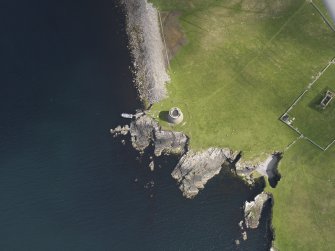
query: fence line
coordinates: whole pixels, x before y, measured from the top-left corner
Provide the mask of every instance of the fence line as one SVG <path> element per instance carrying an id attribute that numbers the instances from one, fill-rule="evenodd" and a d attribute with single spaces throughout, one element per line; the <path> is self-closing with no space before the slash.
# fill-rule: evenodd
<path id="1" fill-rule="evenodd" d="M 316 4 L 311 0 L 310 2 L 312 5 L 318 12 L 321 16 L 322 18 L 328 26 L 329 26 L 331 30 L 335 32 L 335 30 L 333 26 L 328 20 Z"/>
<path id="2" fill-rule="evenodd" d="M 284 114 L 281 115 L 280 120 L 281 121 L 292 129 L 299 134 L 301 138 L 304 138 L 314 145 L 316 146 L 323 151 L 325 151 L 329 148 L 335 143 L 335 139 L 328 145 L 324 148 L 325 147 L 322 147 L 311 139 L 305 136 L 296 128 L 294 128 L 294 127 L 283 120 L 283 117 L 288 114 L 301 99 L 311 88 L 319 79 L 329 67 L 333 64 L 335 64 L 335 57 L 320 71 L 312 82 L 308 84 L 307 88 L 300 94 L 298 98 L 296 98 L 291 106 L 286 110 Z M 297 141 L 296 140 L 290 144 L 286 149 L 287 149 L 293 144 Z"/>

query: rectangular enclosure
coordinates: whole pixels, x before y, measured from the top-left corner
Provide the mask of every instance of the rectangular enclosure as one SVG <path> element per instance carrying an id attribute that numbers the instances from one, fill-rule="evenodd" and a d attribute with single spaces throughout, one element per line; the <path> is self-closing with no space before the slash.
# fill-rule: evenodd
<path id="1" fill-rule="evenodd" d="M 294 106 L 282 117 L 282 121 L 289 125 L 294 129 L 324 149 L 335 140 L 335 132 L 334 128 L 335 122 L 335 105 L 333 97 L 334 97 L 335 85 L 335 65 L 331 64 L 320 76 L 314 83 L 309 90 L 305 92 Z"/>

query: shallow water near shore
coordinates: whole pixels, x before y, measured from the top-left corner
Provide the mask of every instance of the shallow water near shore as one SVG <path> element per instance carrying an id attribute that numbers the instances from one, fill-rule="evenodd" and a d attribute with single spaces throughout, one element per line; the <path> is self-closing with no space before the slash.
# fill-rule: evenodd
<path id="1" fill-rule="evenodd" d="M 177 160 L 165 157 L 156 160 L 156 169 L 151 173 L 148 167 L 149 155 L 139 156 L 128 143 L 124 146 L 110 135 L 109 128 L 129 122 L 120 118 L 121 112 L 134 112 L 139 106 L 129 70 L 131 63 L 126 44 L 127 39 L 124 28 L 124 14 L 115 5 L 116 1 L 82 1 L 78 4 L 67 1 L 15 1 L 5 0 L 1 9 L 2 22 L 1 51 L 2 55 L 0 105 L 1 112 L 0 135 L 0 250 L 221 250 L 268 250 L 270 243 L 269 221 L 270 209 L 265 210 L 259 229 L 248 232 L 248 240 L 236 247 L 234 240 L 242 237 L 237 223 L 242 219 L 243 213 L 241 208 L 245 200 L 251 200 L 258 191 L 249 189 L 239 180 L 223 173 L 211 180 L 193 201 L 184 199 L 170 174 Z"/>

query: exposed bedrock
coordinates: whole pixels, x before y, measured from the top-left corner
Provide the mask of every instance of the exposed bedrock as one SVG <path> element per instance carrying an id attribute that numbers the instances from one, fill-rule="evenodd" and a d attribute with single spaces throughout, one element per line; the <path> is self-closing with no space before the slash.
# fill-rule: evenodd
<path id="1" fill-rule="evenodd" d="M 247 228 L 253 228 L 253 229 L 258 227 L 260 218 L 261 218 L 262 212 L 266 202 L 270 199 L 272 198 L 271 194 L 264 192 L 262 192 L 262 193 L 256 196 L 254 200 L 250 202 L 246 201 L 244 206 L 244 210 L 245 224 Z"/>
<path id="2" fill-rule="evenodd" d="M 272 177 L 277 168 L 277 164 L 281 157 L 278 153 L 272 155 L 262 162 L 256 163 L 249 163 L 241 161 L 239 153 L 223 148 L 211 148 L 198 152 L 188 149 L 189 138 L 184 133 L 172 131 L 162 130 L 157 121 L 142 112 L 140 112 L 133 116 L 135 119 L 131 121 L 130 126 L 118 126 L 110 131 L 114 136 L 125 135 L 130 133 L 132 145 L 137 151 L 142 152 L 151 145 L 153 146 L 153 152 L 157 157 L 163 154 L 176 154 L 182 156 L 172 173 L 172 177 L 177 180 L 180 189 L 185 197 L 190 198 L 195 197 L 208 181 L 220 172 L 223 164 L 230 164 L 235 167 L 236 174 L 246 180 L 250 185 L 254 184 L 253 174 L 255 170 L 262 175 Z"/>
<path id="3" fill-rule="evenodd" d="M 166 70 L 167 66 L 166 52 L 165 51 L 161 33 L 158 12 L 156 8 L 145 0 L 121 0 L 125 7 L 126 13 L 127 32 L 129 39 L 129 45 L 133 61 L 133 66 L 135 81 L 141 100 L 153 104 L 165 98 L 167 94 L 165 84 L 170 80 Z"/>
<path id="4" fill-rule="evenodd" d="M 142 113 L 139 113 L 136 117 L 136 119 L 131 122 L 129 128 L 127 125 L 123 127 L 119 126 L 118 125 L 115 129 L 111 129 L 111 133 L 115 136 L 121 135 L 125 135 L 130 131 L 132 146 L 141 153 L 152 143 L 154 147 L 154 154 L 159 157 L 162 153 L 173 154 L 184 154 L 185 151 L 187 151 L 188 137 L 184 134 L 180 132 L 168 131 L 162 130 L 156 121 L 149 116 Z"/>
<path id="5" fill-rule="evenodd" d="M 235 154 L 229 150 L 225 149 L 215 148 L 210 148 L 201 152 L 195 152 L 191 150 L 181 157 L 177 165 L 173 171 L 171 175 L 175 179 L 180 183 L 179 187 L 185 197 L 189 198 L 193 198 L 198 194 L 200 189 L 203 189 L 208 180 L 212 178 L 219 173 L 224 163 L 232 160 L 235 158 Z"/>
<path id="6" fill-rule="evenodd" d="M 240 160 L 235 163 L 235 170 L 237 175 L 241 177 L 250 185 L 254 184 L 255 181 L 253 177 L 254 172 L 257 171 L 258 174 L 264 177 L 267 177 L 271 186 L 274 187 L 276 186 L 281 177 L 281 176 L 278 170 L 278 165 L 282 157 L 282 153 L 278 152 L 275 152 L 267 157 L 265 160 L 257 162 L 247 161 Z"/>
<path id="7" fill-rule="evenodd" d="M 161 130 L 155 130 L 154 135 L 154 155 L 159 156 L 163 153 L 170 153 L 183 154 L 186 150 L 188 142 L 188 137 L 184 134 L 180 132 L 167 131 Z"/>
<path id="8" fill-rule="evenodd" d="M 144 115 L 139 117 L 135 120 L 131 122 L 130 127 L 130 131 L 132 144 L 135 149 L 141 152 L 145 150 L 150 144 L 154 136 L 154 132 L 160 129 L 157 122 L 150 117 L 146 115 Z"/>

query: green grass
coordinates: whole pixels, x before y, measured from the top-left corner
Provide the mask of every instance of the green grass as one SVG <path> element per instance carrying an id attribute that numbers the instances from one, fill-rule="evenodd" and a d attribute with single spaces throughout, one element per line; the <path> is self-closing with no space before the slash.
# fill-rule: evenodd
<path id="1" fill-rule="evenodd" d="M 153 111 L 154 116 L 159 117 L 159 112 L 168 110 L 173 106 L 179 106 L 184 113 L 186 124 L 176 127 L 191 136 L 191 147 L 197 149 L 213 146 L 221 146 L 243 151 L 246 157 L 254 158 L 262 154 L 284 149 L 297 135 L 289 131 L 278 119 L 281 114 L 301 91 L 314 73 L 322 69 L 335 53 L 334 35 L 313 7 L 304 1 L 277 1 L 278 4 L 273 6 L 267 1 L 248 0 L 245 5 L 239 1 L 177 1 L 176 8 L 186 8 L 187 3 L 193 3 L 190 9 L 184 9 L 184 14 L 180 20 L 189 42 L 171 62 L 171 83 L 168 87 L 169 98 L 154 106 Z M 172 8 L 174 1 L 162 1 L 164 7 Z"/>
<path id="2" fill-rule="evenodd" d="M 324 97 L 327 90 L 335 91 L 335 65 L 331 65 L 297 104 L 289 113 L 290 117 L 295 117 L 295 121 L 291 125 L 296 128 L 305 136 L 309 138 L 325 149 L 329 144 L 335 140 L 335 132 L 334 128 L 335 122 L 335 105 L 333 101 L 324 109 L 320 108 L 320 103 Z"/>
<path id="3" fill-rule="evenodd" d="M 317 10 L 304 0 L 151 0 L 162 10 L 178 10 L 182 12 L 180 22 L 186 35 L 188 42 L 171 62 L 171 82 L 168 86 L 169 97 L 152 107 L 152 115 L 159 120 L 159 113 L 175 106 L 181 107 L 185 123 L 172 128 L 187 133 L 191 138 L 191 147 L 195 149 L 203 149 L 211 146 L 228 147 L 235 150 L 242 150 L 244 159 L 262 158 L 276 150 L 283 151 L 298 135 L 278 119 L 312 80 L 312 76 L 323 69 L 335 55 L 335 34 L 324 22 Z M 334 228 L 332 223 L 335 219 L 332 209 L 335 203 L 331 197 L 334 190 L 334 146 L 324 153 L 305 140 L 300 140 L 285 153 L 280 168 L 282 179 L 276 189 L 269 189 L 274 195 L 275 201 L 273 222 L 276 232 L 276 245 L 282 250 L 335 250 Z M 171 128 L 166 122 L 160 120 L 162 127 Z M 315 2 L 322 7 L 322 1 Z M 305 130 L 313 130 L 311 125 Z"/>
<path id="4" fill-rule="evenodd" d="M 324 251 L 335 250 L 335 243 L 334 239 L 335 227 L 333 223 L 335 218 L 335 199 L 334 195 L 335 187 L 335 167 L 334 169 L 335 158 L 334 149 L 326 152 L 316 150 L 314 146 L 305 140 L 299 140 L 284 156 L 280 164 L 281 180 L 275 189 L 270 188 L 266 189 L 274 195 L 273 224 L 275 229 L 276 245 L 280 250 L 289 251 Z"/>

